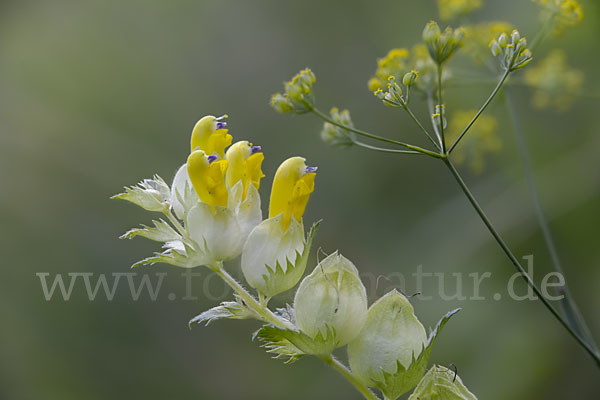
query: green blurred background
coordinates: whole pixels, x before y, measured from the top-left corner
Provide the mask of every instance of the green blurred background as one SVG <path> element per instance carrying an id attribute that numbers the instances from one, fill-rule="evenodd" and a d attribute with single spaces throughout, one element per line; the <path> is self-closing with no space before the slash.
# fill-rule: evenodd
<path id="1" fill-rule="evenodd" d="M 131 264 L 157 250 L 157 244 L 141 239 L 125 242 L 117 237 L 135 224 L 150 222 L 152 216 L 131 205 L 108 199 L 122 188 L 157 173 L 169 181 L 187 156 L 190 128 L 202 115 L 228 113 L 230 133 L 263 146 L 265 179 L 261 190 L 265 209 L 272 176 L 278 164 L 291 155 L 302 155 L 319 168 L 316 190 L 305 215 L 305 224 L 324 218 L 314 246 L 328 252 L 338 249 L 370 277 L 400 272 L 408 276 L 421 264 L 427 272 L 493 272 L 481 289 L 486 301 L 441 300 L 434 280 L 422 290 L 434 300 L 413 302 L 423 324 L 432 327 L 443 313 L 458 306 L 464 310 L 450 322 L 434 350 L 432 361 L 443 365 L 456 364 L 464 381 L 480 399 L 598 399 L 600 390 L 597 368 L 538 302 L 494 301 L 491 294 L 504 290 L 513 270 L 441 163 L 425 158 L 376 154 L 358 149 L 330 149 L 319 140 L 320 122 L 311 116 L 280 116 L 268 107 L 268 97 L 298 70 L 308 65 L 316 72 L 318 105 L 325 110 L 334 105 L 351 109 L 356 126 L 426 145 L 404 113 L 383 107 L 365 88 L 378 58 L 394 47 L 410 47 L 419 40 L 424 23 L 438 15 L 433 1 L 178 1 L 54 1 L 5 1 L 0 4 L 0 145 L 2 277 L 0 281 L 0 399 L 192 398 L 197 399 L 359 399 L 359 395 L 337 375 L 313 358 L 287 366 L 269 357 L 249 336 L 259 326 L 253 321 L 225 321 L 189 330 L 187 320 L 219 302 L 201 295 L 206 286 L 214 295 L 227 291 L 205 271 L 193 289 L 198 301 L 180 300 L 186 289 L 179 269 L 164 265 L 147 266 L 140 274 L 168 273 L 157 301 L 134 301 L 124 284 L 111 302 L 102 296 L 89 302 L 83 285 L 77 284 L 69 301 L 44 299 L 37 273 L 90 272 L 94 274 L 128 272 Z M 579 26 L 540 47 L 540 54 L 555 46 L 567 50 L 570 64 L 585 72 L 585 92 L 566 113 L 531 108 L 529 90 L 515 89 L 540 192 L 572 289 L 596 336 L 600 338 L 600 275 L 599 260 L 600 190 L 598 117 L 600 82 L 597 76 L 600 4 L 584 1 L 585 18 Z M 467 181 L 518 255 L 534 254 L 537 278 L 551 269 L 527 194 L 513 136 L 500 100 L 492 106 L 504 144 L 501 152 L 489 157 L 485 173 L 476 176 L 463 167 Z M 539 27 L 537 6 L 529 1 L 487 1 L 486 7 L 474 14 L 474 20 L 499 19 L 511 21 L 531 38 Z M 447 90 L 447 110 L 476 108 L 488 94 L 492 85 Z M 368 286 L 371 301 L 392 286 L 383 278 L 380 287 Z M 425 119 L 424 104 L 416 97 L 413 107 Z M 413 294 L 416 285 L 410 278 L 400 289 Z M 233 275 L 240 276 L 236 261 L 230 264 Z M 279 305 L 291 300 L 291 294 L 282 296 Z"/>

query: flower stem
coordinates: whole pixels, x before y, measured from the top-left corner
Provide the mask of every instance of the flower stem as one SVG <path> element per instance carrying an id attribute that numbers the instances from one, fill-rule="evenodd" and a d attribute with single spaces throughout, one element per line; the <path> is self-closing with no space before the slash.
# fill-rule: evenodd
<path id="1" fill-rule="evenodd" d="M 224 270 L 222 261 L 217 263 L 217 264 L 211 267 L 211 269 L 229 285 L 249 309 L 256 313 L 264 322 L 272 324 L 281 329 L 290 329 L 295 330 L 296 328 L 291 325 L 286 323 L 286 321 L 280 318 L 269 309 L 261 304 L 250 294 L 228 273 Z"/>
<path id="2" fill-rule="evenodd" d="M 460 187 L 490 232 L 502 250 L 514 266 L 521 274 L 526 282 L 532 289 L 544 305 L 559 322 L 588 354 L 594 359 L 598 367 L 600 367 L 600 355 L 584 340 L 580 337 L 550 303 L 537 287 L 532 279 L 506 244 L 494 227 L 474 197 L 458 172 L 450 160 L 446 157 L 443 161 L 453 175 Z"/>
<path id="3" fill-rule="evenodd" d="M 514 132 L 517 139 L 517 143 L 522 164 L 534 212 L 546 246 L 550 254 L 553 267 L 555 271 L 564 277 L 564 273 L 556 247 L 536 189 L 529 153 L 527 148 L 516 109 L 515 109 L 510 90 L 506 89 L 505 98 L 505 104 L 512 122 Z M 561 304 L 564 313 L 573 329 L 581 336 L 597 351 L 598 349 L 593 337 L 579 309 L 572 296 L 565 277 L 564 286 L 560 289 L 563 296 Z"/>
<path id="4" fill-rule="evenodd" d="M 415 122 L 418 126 L 439 151 L 441 151 L 440 145 L 436 142 L 427 130 L 421 123 L 407 105 L 406 104 L 403 108 Z"/>
<path id="5" fill-rule="evenodd" d="M 367 400 L 379 400 L 377 396 L 367 387 L 360 382 L 352 373 L 347 367 L 334 357 L 330 353 L 330 355 L 321 356 L 320 358 L 338 372 L 356 388 L 363 396 Z"/>
<path id="6" fill-rule="evenodd" d="M 441 158 L 440 154 L 424 149 L 420 147 L 401 142 L 376 135 L 370 133 L 365 131 L 346 126 L 335 121 L 325 114 L 317 109 L 311 106 L 310 111 L 325 121 L 341 128 L 355 133 L 368 138 L 384 142 L 401 146 L 426 155 L 436 158 L 440 159 Z"/>
<path id="7" fill-rule="evenodd" d="M 443 104 L 442 91 L 442 64 L 438 63 L 437 67 L 438 77 L 438 100 L 440 112 L 440 134 L 441 148 L 442 154 L 446 154 L 446 148 L 444 132 L 444 118 L 445 112 Z"/>
<path id="8" fill-rule="evenodd" d="M 450 154 L 477 119 L 481 114 L 487 107 L 496 95 L 500 89 L 510 73 L 510 69 L 506 69 L 504 73 L 496 86 L 490 95 L 482 106 L 470 122 L 464 129 L 463 131 L 448 150 L 448 154 Z"/>

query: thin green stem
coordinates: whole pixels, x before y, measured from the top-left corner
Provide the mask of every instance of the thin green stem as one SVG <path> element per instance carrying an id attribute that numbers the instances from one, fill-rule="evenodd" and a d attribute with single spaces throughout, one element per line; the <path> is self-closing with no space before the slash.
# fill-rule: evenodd
<path id="1" fill-rule="evenodd" d="M 261 304 L 250 294 L 228 273 L 224 270 L 222 262 L 216 264 L 211 268 L 218 276 L 222 278 L 225 283 L 231 287 L 249 309 L 256 313 L 265 322 L 272 324 L 281 329 L 295 329 L 295 327 L 287 324 L 286 321 L 280 318 L 269 309 Z"/>
<path id="2" fill-rule="evenodd" d="M 530 158 L 518 115 L 513 102 L 510 89 L 505 91 L 505 104 L 512 122 L 514 132 L 517 139 L 517 143 L 522 164 L 530 197 L 536 218 L 540 228 L 546 246 L 550 254 L 552 263 L 554 270 L 564 277 L 564 270 L 561 263 L 555 243 L 553 238 L 537 192 Z M 563 299 L 561 303 L 563 311 L 571 326 L 581 336 L 597 351 L 597 346 L 591 333 L 579 309 L 572 296 L 565 277 L 565 280 L 561 292 Z"/>
<path id="3" fill-rule="evenodd" d="M 432 126 L 440 144 L 441 145 L 442 140 L 440 134 L 438 126 L 435 122 L 433 118 L 435 111 L 434 96 L 432 92 L 428 92 L 427 95 L 427 99 L 428 107 L 431 119 Z"/>
<path id="4" fill-rule="evenodd" d="M 338 372 L 358 390 L 363 396 L 367 400 L 379 400 L 377 396 L 367 387 L 360 382 L 345 365 L 331 355 L 327 355 L 325 356 L 321 356 L 320 358 Z"/>
<path id="5" fill-rule="evenodd" d="M 388 153 L 412 154 L 415 155 L 423 155 L 422 153 L 410 150 L 404 150 L 394 149 L 384 148 L 376 146 L 373 146 L 353 139 L 352 143 L 357 146 L 371 150 Z"/>
<path id="6" fill-rule="evenodd" d="M 553 13 L 548 16 L 548 19 L 544 23 L 534 38 L 531 42 L 528 47 L 532 53 L 536 50 L 540 43 L 545 39 L 552 29 L 556 19 L 556 13 Z"/>
<path id="7" fill-rule="evenodd" d="M 438 100 L 440 112 L 439 111 L 440 117 L 440 122 L 439 126 L 441 141 L 441 150 L 442 154 L 446 154 L 446 146 L 444 132 L 444 122 L 445 116 L 444 118 L 445 112 L 443 103 L 442 92 L 442 64 L 438 63 L 437 67 L 438 77 Z"/>
<path id="8" fill-rule="evenodd" d="M 401 142 L 376 135 L 370 133 L 365 131 L 346 126 L 335 121 L 328 116 L 317 109 L 311 106 L 309 109 L 316 115 L 325 121 L 344 129 L 355 133 L 368 138 L 404 147 L 429 156 L 436 158 L 441 158 L 440 154 L 434 152 L 429 150 L 424 149 L 420 147 Z"/>
<path id="9" fill-rule="evenodd" d="M 403 108 L 405 110 L 418 126 L 427 137 L 434 145 L 440 152 L 441 150 L 440 145 L 436 142 L 427 130 L 421 123 L 419 120 L 410 109 L 406 104 Z"/>
<path id="10" fill-rule="evenodd" d="M 496 230 L 474 197 L 458 172 L 450 160 L 447 157 L 444 162 L 456 180 L 460 187 L 498 244 L 514 266 L 521 274 L 523 278 L 543 304 L 576 341 L 581 345 L 595 361 L 598 367 L 600 367 L 600 355 L 584 340 L 578 335 L 550 303 L 537 287 L 532 279 L 516 257 L 508 247 L 502 238 Z"/>
<path id="11" fill-rule="evenodd" d="M 463 137 L 491 102 L 498 92 L 509 75 L 510 73 L 510 69 L 506 69 L 504 73 L 496 86 L 490 95 L 476 114 L 470 122 L 464 129 L 463 131 L 448 150 L 449 155 L 458 144 Z"/>

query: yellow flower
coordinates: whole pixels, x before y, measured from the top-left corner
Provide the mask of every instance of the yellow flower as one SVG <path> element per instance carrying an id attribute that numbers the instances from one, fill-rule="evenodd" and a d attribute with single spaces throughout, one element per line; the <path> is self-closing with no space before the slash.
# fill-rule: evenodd
<path id="1" fill-rule="evenodd" d="M 473 25 L 469 25 L 465 27 L 465 35 L 467 39 L 465 40 L 464 51 L 476 61 L 482 64 L 487 60 L 489 60 L 489 43 L 493 40 L 497 39 L 504 32 L 508 37 L 515 27 L 511 23 L 502 21 L 492 21 L 490 22 L 485 22 Z"/>
<path id="2" fill-rule="evenodd" d="M 227 116 L 215 117 L 210 115 L 202 118 L 197 122 L 193 129 L 191 139 L 191 150 L 192 152 L 198 148 L 202 150 L 208 155 L 216 155 L 220 158 L 224 158 L 224 149 L 232 143 L 232 136 L 228 134 L 228 130 L 224 128 L 228 125 L 222 120 L 228 117 Z"/>
<path id="3" fill-rule="evenodd" d="M 247 141 L 241 141 L 232 145 L 227 151 L 225 157 L 228 163 L 226 174 L 226 183 L 227 187 L 232 188 L 237 182 L 241 181 L 243 186 L 243 194 L 242 198 L 245 199 L 250 183 L 258 190 L 260 186 L 260 179 L 264 177 L 261 167 L 264 156 L 261 150 L 260 146 L 253 146 Z"/>
<path id="4" fill-rule="evenodd" d="M 386 56 L 377 60 L 378 67 L 377 68 L 374 76 L 368 82 L 368 89 L 374 92 L 387 86 L 388 79 L 393 76 L 400 80 L 409 69 L 407 63 L 409 56 L 408 50 L 404 48 L 397 48 L 389 51 Z"/>
<path id="5" fill-rule="evenodd" d="M 477 9 L 481 8 L 482 4 L 481 0 L 438 0 L 438 6 L 441 20 L 448 20 L 453 19 L 457 17 L 464 16 L 468 14 Z"/>
<path id="6" fill-rule="evenodd" d="M 524 79 L 526 83 L 536 89 L 533 95 L 532 102 L 534 106 L 541 109 L 551 107 L 561 111 L 568 109 L 575 99 L 574 95 L 580 91 L 584 80 L 583 72 L 569 67 L 567 63 L 567 56 L 564 51 L 556 49 L 534 67 L 524 73 Z"/>
<path id="7" fill-rule="evenodd" d="M 263 295 L 268 298 L 292 288 L 301 278 L 305 269 L 314 231 L 314 226 L 305 241 L 302 217 L 310 195 L 314 191 L 315 167 L 307 167 L 304 158 L 298 157 L 293 157 L 283 162 L 276 172 L 271 192 L 269 218 L 257 225 L 250 233 L 243 248 L 241 262 L 242 271 L 248 283 Z"/>
<path id="8" fill-rule="evenodd" d="M 553 30 L 553 34 L 560 34 L 567 28 L 577 25 L 583 18 L 583 12 L 579 3 L 575 0 L 532 0 L 539 4 L 543 8 L 542 19 L 555 18 Z"/>
<path id="9" fill-rule="evenodd" d="M 187 171 L 192 184 L 200 200 L 201 201 L 211 206 L 217 206 L 226 207 L 228 202 L 228 195 L 227 188 L 225 184 L 225 174 L 227 170 L 228 160 L 216 160 L 211 156 L 207 156 L 205 152 L 201 150 L 194 150 L 187 159 Z"/>
<path id="10" fill-rule="evenodd" d="M 314 181 L 316 174 L 316 167 L 307 167 L 305 163 L 305 159 L 301 157 L 292 157 L 283 162 L 276 172 L 271 192 L 269 212 L 269 219 L 283 214 L 283 224 L 286 229 L 289 225 L 292 217 L 297 221 L 301 221 L 304 212 L 311 193 L 314 191 Z"/>
<path id="11" fill-rule="evenodd" d="M 452 154 L 454 161 L 458 164 L 466 163 L 474 173 L 479 173 L 483 172 L 485 165 L 485 160 L 489 153 L 499 152 L 502 147 L 502 143 L 496 132 L 498 123 L 494 117 L 487 115 L 481 115 L 463 138 Z M 453 143 L 476 114 L 477 110 L 470 110 L 455 112 L 449 124 L 447 132 L 447 138 L 449 143 Z"/>

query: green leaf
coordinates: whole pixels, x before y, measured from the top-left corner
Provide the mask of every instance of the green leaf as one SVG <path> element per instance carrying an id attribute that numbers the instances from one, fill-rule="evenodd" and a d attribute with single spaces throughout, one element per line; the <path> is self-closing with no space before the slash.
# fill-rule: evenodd
<path id="1" fill-rule="evenodd" d="M 140 228 L 135 228 L 130 230 L 121 236 L 119 237 L 122 239 L 131 239 L 137 236 L 145 237 L 145 238 L 156 241 L 165 242 L 177 240 L 181 240 L 181 235 L 170 225 L 162 219 L 158 220 L 153 220 L 154 227 L 149 227 L 144 225 Z"/>
<path id="2" fill-rule="evenodd" d="M 223 319 L 241 319 L 256 318 L 256 315 L 244 305 L 243 301 L 236 295 L 236 301 L 229 301 L 223 302 L 219 305 L 201 313 L 189 321 L 190 328 L 195 324 L 205 323 L 206 326 L 214 320 Z"/>
<path id="3" fill-rule="evenodd" d="M 206 259 L 186 243 L 182 241 L 174 241 L 165 243 L 167 250 L 160 253 L 156 253 L 152 256 L 139 261 L 133 264 L 132 267 L 133 268 L 145 265 L 152 265 L 158 263 L 163 263 L 185 268 L 191 268 L 203 265 L 206 265 Z"/>
<path id="4" fill-rule="evenodd" d="M 391 374 L 384 372 L 384 379 L 375 383 L 384 395 L 386 399 L 396 399 L 403 394 L 415 387 L 419 382 L 427 370 L 430 355 L 436 340 L 439 334 L 449 319 L 457 313 L 461 309 L 459 308 L 449 312 L 441 318 L 434 330 L 430 333 L 427 345 L 423 345 L 423 349 L 416 359 L 413 353 L 413 359 L 411 364 L 407 370 L 399 361 L 397 364 L 397 371 Z"/>

